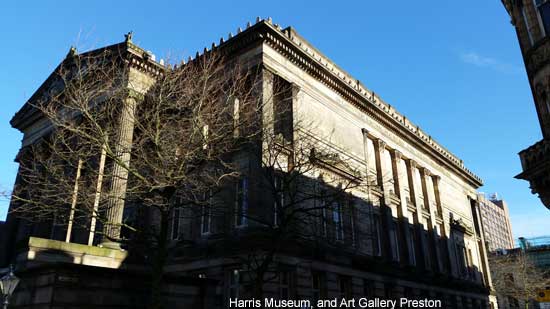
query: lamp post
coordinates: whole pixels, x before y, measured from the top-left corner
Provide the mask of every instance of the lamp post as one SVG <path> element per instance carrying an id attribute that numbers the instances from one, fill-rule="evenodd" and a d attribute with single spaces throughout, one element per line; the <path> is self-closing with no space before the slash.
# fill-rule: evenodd
<path id="1" fill-rule="evenodd" d="M 6 309 L 8 308 L 9 300 L 13 292 L 18 284 L 20 280 L 19 278 L 14 275 L 13 270 L 13 265 L 10 265 L 10 269 L 9 273 L 0 278 L 0 290 L 2 294 L 4 300 L 3 304 L 3 308 Z"/>

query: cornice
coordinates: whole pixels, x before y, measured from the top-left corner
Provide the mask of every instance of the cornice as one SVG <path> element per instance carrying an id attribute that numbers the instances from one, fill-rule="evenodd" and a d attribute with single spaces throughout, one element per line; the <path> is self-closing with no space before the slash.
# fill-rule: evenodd
<path id="1" fill-rule="evenodd" d="M 160 74 L 166 67 L 152 59 L 151 54 L 130 41 L 127 36 L 126 41 L 79 54 L 72 46 L 66 56 L 42 84 L 25 103 L 19 111 L 11 119 L 10 124 L 15 128 L 22 130 L 33 123 L 41 117 L 37 109 L 33 107 L 33 104 L 44 97 L 50 87 L 58 78 L 57 73 L 63 65 L 70 65 L 74 61 L 74 57 L 86 57 L 100 55 L 103 53 L 110 53 L 106 55 L 116 60 L 117 57 L 124 61 L 128 68 L 133 68 L 153 76 Z"/>
<path id="2" fill-rule="evenodd" d="M 481 179 L 465 167 L 462 161 L 443 147 L 405 117 L 397 112 L 392 106 L 384 102 L 373 92 L 364 87 L 360 82 L 352 77 L 319 52 L 299 35 L 290 27 L 283 29 L 264 20 L 258 24 L 264 26 L 256 28 L 264 35 L 264 42 L 269 46 L 284 56 L 293 63 L 319 81 L 340 94 L 349 102 L 360 109 L 389 130 L 407 140 L 455 172 L 474 187 L 480 187 L 483 183 Z"/>
<path id="3" fill-rule="evenodd" d="M 374 92 L 369 90 L 359 81 L 340 68 L 299 35 L 293 28 L 289 27 L 283 29 L 278 25 L 272 23 L 271 19 L 263 20 L 258 17 L 254 25 L 248 24 L 245 30 L 239 28 L 235 37 L 230 33 L 227 40 L 221 38 L 219 44 L 212 43 L 211 50 L 216 50 L 227 56 L 236 54 L 256 43 L 263 42 L 284 56 L 290 61 L 321 82 L 341 95 L 349 102 L 360 109 L 383 126 L 411 143 L 456 173 L 468 183 L 475 187 L 482 186 L 482 180 L 465 167 L 462 161 L 447 150 L 405 117 L 397 112 L 392 106 L 384 102 Z M 165 66 L 151 59 L 148 52 L 132 43 L 130 32 L 124 42 L 106 47 L 86 53 L 94 53 L 109 49 L 114 49 L 126 56 L 126 61 L 131 67 L 153 75 L 161 73 Z M 17 114 L 13 118 L 11 122 L 14 127 L 20 128 L 23 120 L 28 116 L 29 102 L 39 95 L 55 73 L 55 70 Z M 204 48 L 203 55 L 209 52 L 208 48 Z M 200 56 L 198 52 L 195 59 Z M 76 52 L 68 52 L 72 55 Z"/>

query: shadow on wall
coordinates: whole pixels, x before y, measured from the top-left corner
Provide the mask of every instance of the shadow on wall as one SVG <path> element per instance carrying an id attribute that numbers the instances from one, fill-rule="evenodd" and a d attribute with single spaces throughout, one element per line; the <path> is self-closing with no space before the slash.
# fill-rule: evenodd
<path id="1" fill-rule="evenodd" d="M 59 250 L 44 250 L 36 253 L 32 263 L 21 264 L 16 274 L 21 280 L 10 301 L 10 308 L 36 308 L 85 307 L 144 308 L 149 307 L 151 291 L 150 287 L 151 281 L 150 274 L 144 270 L 129 270 L 126 264 L 117 269 L 74 264 L 74 256 Z M 189 308 L 210 308 L 207 296 L 209 292 L 218 283 L 212 280 L 186 277 L 174 275 L 167 275 L 163 287 L 163 295 L 167 308 L 175 308 L 177 304 Z"/>

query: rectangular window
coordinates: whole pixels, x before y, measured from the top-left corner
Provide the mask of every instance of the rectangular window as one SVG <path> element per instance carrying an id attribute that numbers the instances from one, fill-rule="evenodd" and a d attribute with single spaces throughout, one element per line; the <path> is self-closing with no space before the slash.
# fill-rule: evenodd
<path id="1" fill-rule="evenodd" d="M 282 271 L 279 275 L 279 293 L 280 299 L 284 300 L 288 300 L 290 297 L 291 279 L 291 275 L 290 273 L 286 271 Z"/>
<path id="2" fill-rule="evenodd" d="M 276 175 L 274 179 L 274 185 L 275 193 L 274 195 L 275 199 L 274 204 L 274 221 L 273 223 L 275 227 L 280 226 L 281 214 L 283 214 L 284 206 L 284 179 L 282 175 Z"/>
<path id="3" fill-rule="evenodd" d="M 242 277 L 241 273 L 243 272 L 239 269 L 235 269 L 229 272 L 229 296 L 231 299 L 235 299 L 240 297 L 241 293 Z"/>
<path id="4" fill-rule="evenodd" d="M 372 297 L 375 295 L 374 290 L 374 283 L 366 279 L 363 279 L 363 291 L 364 297 Z"/>
<path id="5" fill-rule="evenodd" d="M 319 221 L 318 224 L 318 230 L 320 234 L 320 236 L 325 237 L 327 237 L 327 213 L 325 197 L 325 193 L 323 190 L 319 191 L 319 197 L 321 198 L 315 199 L 315 205 L 318 209 L 318 215 L 317 217 Z"/>
<path id="6" fill-rule="evenodd" d="M 350 226 L 351 230 L 352 246 L 354 246 L 356 245 L 355 222 L 355 207 L 354 209 L 355 204 L 351 201 L 348 201 L 347 208 L 347 209 L 349 213 Z"/>
<path id="7" fill-rule="evenodd" d="M 389 235 L 392 255 L 392 260 L 395 261 L 399 261 L 399 251 L 398 228 L 398 224 L 396 221 L 392 221 L 390 227 Z"/>
<path id="8" fill-rule="evenodd" d="M 338 241 L 343 241 L 344 237 L 343 220 L 342 211 L 342 207 L 341 202 L 334 202 L 332 206 L 332 213 L 333 221 L 335 229 L 335 240 Z"/>
<path id="9" fill-rule="evenodd" d="M 457 259 L 458 269 L 460 274 L 463 275 L 465 274 L 466 265 L 465 260 L 466 259 L 465 254 L 465 249 L 464 247 L 460 245 L 456 245 L 455 247 L 455 251 Z"/>
<path id="10" fill-rule="evenodd" d="M 341 299 L 345 298 L 346 299 L 351 299 L 352 297 L 352 285 L 351 278 L 347 276 L 339 275 L 338 274 L 338 278 L 339 298 Z"/>
<path id="11" fill-rule="evenodd" d="M 430 240 L 429 235 L 427 230 L 422 230 L 422 240 L 423 251 L 424 261 L 424 265 L 426 269 L 430 269 L 431 267 L 431 258 L 430 243 L 429 245 Z"/>
<path id="12" fill-rule="evenodd" d="M 312 281 L 312 304 L 316 304 L 317 301 L 321 299 L 325 299 L 326 297 L 326 287 L 325 274 L 322 272 L 316 271 L 312 271 L 311 275 Z"/>
<path id="13" fill-rule="evenodd" d="M 172 227 L 171 236 L 172 241 L 173 240 L 178 240 L 180 237 L 180 228 L 183 214 L 183 210 L 179 207 L 177 207 L 173 209 Z"/>
<path id="14" fill-rule="evenodd" d="M 381 233 L 380 218 L 378 214 L 375 214 L 373 218 L 373 252 L 375 256 L 381 256 Z"/>
<path id="15" fill-rule="evenodd" d="M 211 232 L 212 210 L 212 192 L 213 191 L 209 190 L 208 191 L 204 193 L 203 203 L 201 211 L 201 233 L 204 234 L 208 234 Z"/>
<path id="16" fill-rule="evenodd" d="M 410 257 L 411 265 L 416 265 L 416 235 L 414 227 L 409 227 L 410 239 Z"/>
<path id="17" fill-rule="evenodd" d="M 237 182 L 236 187 L 235 210 L 235 223 L 234 221 L 236 227 L 247 226 L 248 204 L 248 177 L 241 177 Z"/>

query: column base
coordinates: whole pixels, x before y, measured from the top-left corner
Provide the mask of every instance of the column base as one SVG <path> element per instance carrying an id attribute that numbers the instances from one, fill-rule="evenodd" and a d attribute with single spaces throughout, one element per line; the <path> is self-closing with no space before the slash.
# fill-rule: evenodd
<path id="1" fill-rule="evenodd" d="M 103 242 L 98 245 L 98 247 L 106 248 L 111 249 L 119 250 L 123 250 L 120 243 L 111 241 L 106 241 L 108 242 Z"/>

